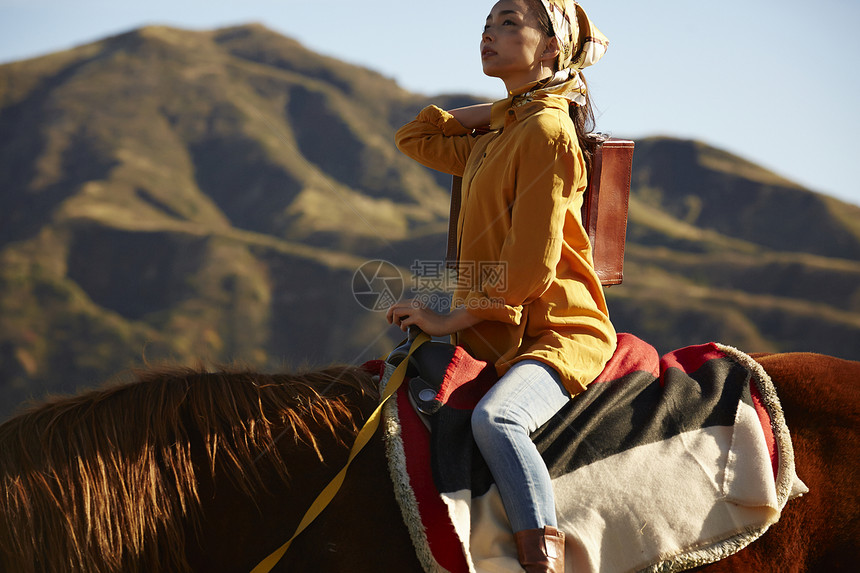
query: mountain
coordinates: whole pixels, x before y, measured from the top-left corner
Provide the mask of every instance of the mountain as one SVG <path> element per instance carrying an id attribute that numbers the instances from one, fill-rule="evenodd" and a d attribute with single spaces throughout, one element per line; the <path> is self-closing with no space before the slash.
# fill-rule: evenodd
<path id="1" fill-rule="evenodd" d="M 438 262 L 444 255 L 450 177 L 422 168 L 395 150 L 393 132 L 430 101 L 449 108 L 478 101 L 469 95 L 423 96 L 409 93 L 376 72 L 325 57 L 257 24 L 201 32 L 149 26 L 56 54 L 0 66 L 0 418 L 28 398 L 124 378 L 129 367 L 163 363 L 241 363 L 268 370 L 342 362 L 357 363 L 386 354 L 401 336 L 354 291 L 391 284 L 392 272 L 401 272 L 399 287 L 409 289 L 414 261 Z M 608 289 L 610 311 L 619 331 L 634 332 L 663 351 L 715 339 L 750 351 L 812 350 L 860 360 L 860 208 L 812 192 L 729 153 L 695 141 L 651 137 L 636 144 L 624 285 Z M 387 268 L 388 279 L 365 272 Z"/>

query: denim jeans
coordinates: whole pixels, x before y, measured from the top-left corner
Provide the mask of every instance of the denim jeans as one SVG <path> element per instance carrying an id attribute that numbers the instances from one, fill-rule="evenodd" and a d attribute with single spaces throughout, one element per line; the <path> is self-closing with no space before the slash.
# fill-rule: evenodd
<path id="1" fill-rule="evenodd" d="M 471 422 L 474 438 L 493 475 L 514 532 L 557 525 L 554 497 L 549 473 L 544 462 L 528 435 L 554 416 L 571 398 L 561 383 L 557 372 L 551 367 L 537 360 L 524 360 L 514 364 L 497 382 L 482 399 L 473 412 Z"/>

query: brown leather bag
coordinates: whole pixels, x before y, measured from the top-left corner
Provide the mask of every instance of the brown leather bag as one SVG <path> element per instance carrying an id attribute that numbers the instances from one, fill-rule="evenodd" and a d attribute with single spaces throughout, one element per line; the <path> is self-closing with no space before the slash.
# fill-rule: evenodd
<path id="1" fill-rule="evenodd" d="M 582 222 L 591 242 L 595 269 L 602 285 L 607 286 L 620 284 L 623 279 L 623 266 L 634 141 L 592 135 L 596 142 L 588 188 L 585 193 L 582 209 Z M 457 224 L 460 207 L 462 178 L 455 176 L 452 182 L 452 187 L 446 262 L 449 268 L 456 268 L 457 252 Z"/>

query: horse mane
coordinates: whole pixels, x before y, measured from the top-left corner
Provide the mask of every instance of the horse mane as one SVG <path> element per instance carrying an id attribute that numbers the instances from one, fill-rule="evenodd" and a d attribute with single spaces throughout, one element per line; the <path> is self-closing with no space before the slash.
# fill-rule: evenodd
<path id="1" fill-rule="evenodd" d="M 269 375 L 240 370 L 209 372 L 199 369 L 163 368 L 136 372 L 136 380 L 129 384 L 92 391 L 76 396 L 53 399 L 0 425 L 0 567 L 10 571 L 181 571 L 190 569 L 185 556 L 186 530 L 189 524 L 196 530 L 201 515 L 197 473 L 208 470 L 213 480 L 216 469 L 250 496 L 253 487 L 265 487 L 258 463 L 262 460 L 286 482 L 290 477 L 277 441 L 283 436 L 298 447 L 311 448 L 322 458 L 317 438 L 327 432 L 340 441 L 357 432 L 355 419 L 361 399 L 376 397 L 370 373 L 355 366 L 336 366 L 314 372 Z"/>

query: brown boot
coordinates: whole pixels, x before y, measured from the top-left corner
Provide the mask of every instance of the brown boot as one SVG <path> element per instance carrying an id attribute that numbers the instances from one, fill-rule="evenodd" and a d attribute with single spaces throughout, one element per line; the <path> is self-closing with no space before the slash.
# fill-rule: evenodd
<path id="1" fill-rule="evenodd" d="M 551 525 L 544 528 L 519 531 L 515 533 L 515 538 L 519 562 L 524 568 L 527 573 L 564 573 L 564 533 Z"/>

